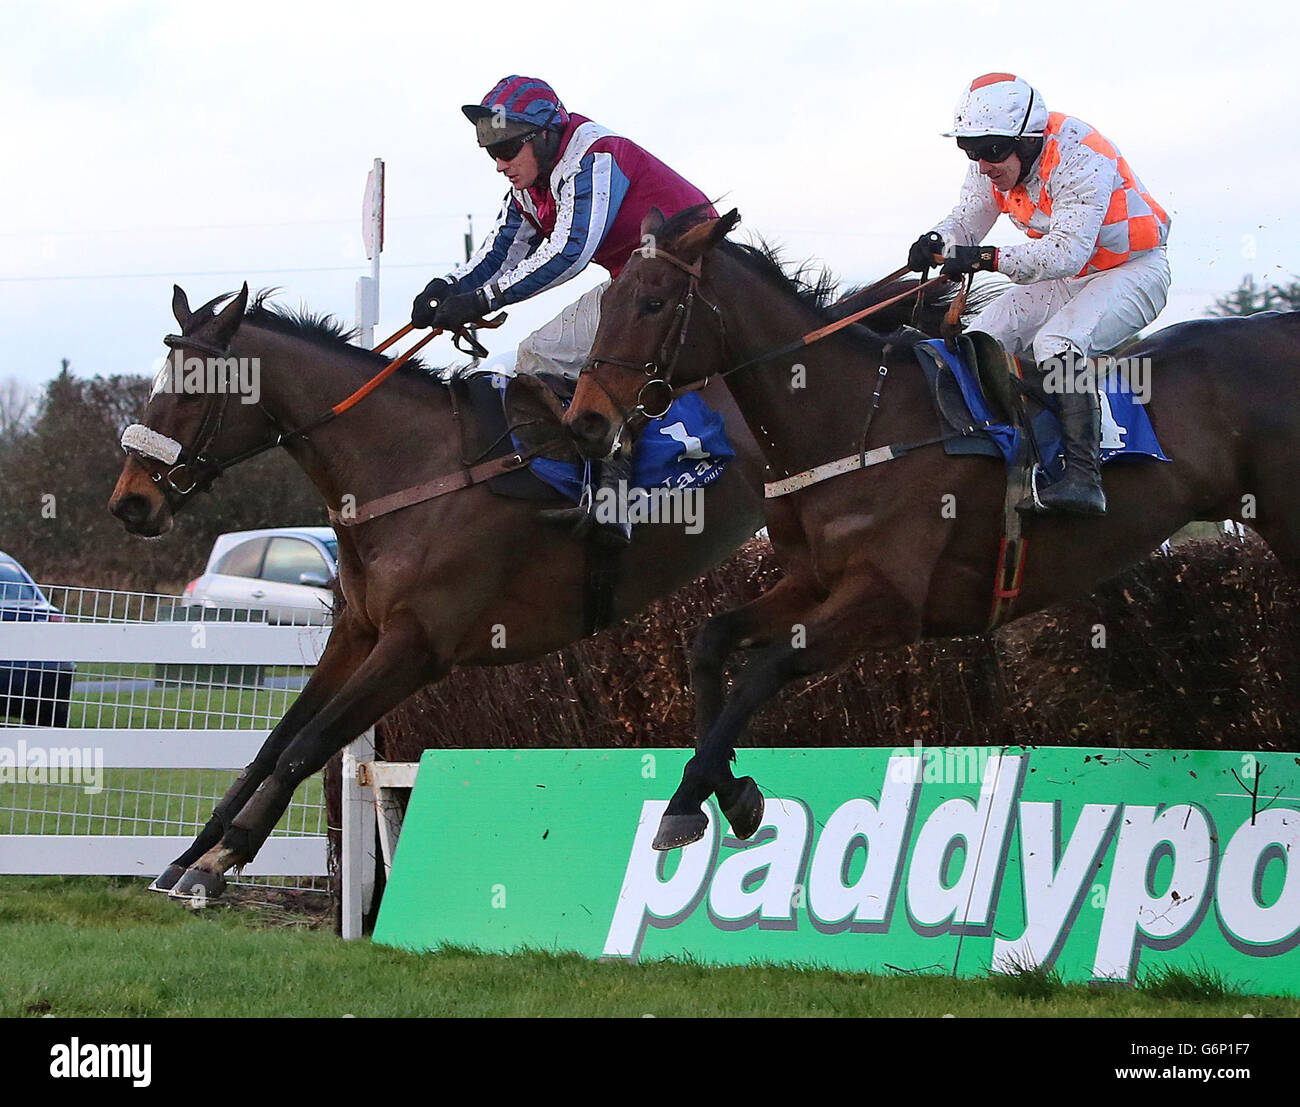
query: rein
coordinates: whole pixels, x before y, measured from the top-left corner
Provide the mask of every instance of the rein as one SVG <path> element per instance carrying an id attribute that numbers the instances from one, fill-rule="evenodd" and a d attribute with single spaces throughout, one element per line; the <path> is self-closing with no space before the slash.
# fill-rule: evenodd
<path id="1" fill-rule="evenodd" d="M 690 264 L 658 248 L 651 256 L 672 265 L 689 275 L 688 289 L 676 309 L 676 316 L 656 360 L 646 363 L 593 352 L 582 372 L 603 362 L 645 373 L 650 378 L 637 394 L 636 405 L 622 415 L 622 422 L 615 436 L 613 452 L 619 449 L 623 434 L 638 416 L 647 419 L 660 418 L 679 395 L 705 387 L 714 376 L 726 377 L 741 370 L 799 351 L 915 294 L 920 305 L 924 291 L 950 279 L 942 276 L 923 281 L 916 287 L 862 309 L 832 323 L 805 334 L 794 341 L 684 386 L 674 388 L 671 382 L 677 356 L 681 352 L 696 297 L 703 299 L 697 288 L 701 279 L 702 258 Z M 855 454 L 765 485 L 765 498 L 776 498 L 842 474 L 897 459 L 916 449 L 975 434 L 988 425 L 971 425 L 956 432 L 907 443 L 896 443 L 868 451 L 865 445 L 888 373 L 883 352 L 871 404 Z M 954 344 L 971 285 L 971 277 L 965 279 L 943 322 L 943 333 L 950 345 Z M 658 387 L 666 391 L 666 401 L 661 410 L 651 411 L 646 403 L 647 390 Z M 905 266 L 868 286 L 864 293 L 888 284 L 910 271 Z M 704 300 L 718 318 L 724 354 L 727 336 L 719 307 Z M 592 378 L 617 409 L 619 404 L 598 377 Z"/>
<path id="2" fill-rule="evenodd" d="M 915 288 L 869 306 L 832 323 L 804 335 L 794 341 L 687 385 L 674 387 L 672 383 L 673 370 L 685 340 L 697 296 L 713 311 L 718 321 L 722 348 L 726 349 L 726 331 L 720 309 L 699 294 L 703 258 L 689 264 L 659 248 L 647 257 L 667 262 L 687 274 L 689 279 L 687 291 L 675 310 L 675 318 L 655 361 L 644 362 L 593 352 L 582 371 L 606 363 L 641 372 L 650 378 L 638 392 L 635 406 L 622 416 L 624 430 L 637 415 L 648 420 L 661 417 L 679 396 L 706 387 L 714 375 L 723 378 L 736 372 L 803 349 L 879 311 L 913 295 L 918 296 L 918 304 L 926 289 L 948 281 L 947 277 L 937 277 L 921 283 Z M 664 391 L 664 403 L 653 410 L 648 406 L 647 393 L 656 388 Z M 910 270 L 904 267 L 867 287 L 869 291 L 892 282 Z M 613 397 L 598 378 L 593 378 L 612 402 Z"/>
<path id="3" fill-rule="evenodd" d="M 192 446 L 188 447 L 141 424 L 134 424 L 125 429 L 121 443 L 124 450 L 145 465 L 151 479 L 162 487 L 169 500 L 173 494 L 182 499 L 205 487 L 227 470 L 260 454 L 302 438 L 349 410 L 376 389 L 433 338 L 445 332 L 435 328 L 351 394 L 317 418 L 293 430 L 284 431 L 261 403 L 258 408 L 277 432 L 275 437 L 223 461 L 210 457 L 207 452 L 219 432 L 229 400 L 230 391 L 223 389 L 206 408 Z M 166 335 L 163 342 L 171 349 L 191 348 L 218 358 L 230 358 L 230 344 L 221 347 L 196 336 Z M 414 324 L 408 324 L 375 348 L 374 352 L 380 352 L 414 330 Z M 491 321 L 481 321 L 476 325 L 494 330 L 507 320 L 503 312 Z M 455 338 L 463 337 L 477 349 L 467 350 L 457 345 L 462 352 L 476 352 L 483 349 L 462 329 L 455 332 Z M 152 462 L 159 462 L 168 467 L 165 471 L 158 468 Z"/>

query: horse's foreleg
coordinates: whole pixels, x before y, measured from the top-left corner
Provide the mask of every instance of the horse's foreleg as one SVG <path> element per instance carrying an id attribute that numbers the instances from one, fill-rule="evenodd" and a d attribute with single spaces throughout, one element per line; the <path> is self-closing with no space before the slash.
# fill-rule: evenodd
<path id="1" fill-rule="evenodd" d="M 707 824 L 701 805 L 714 793 L 736 837 L 751 837 L 763 822 L 763 798 L 752 778 L 735 779 L 731 769 L 736 744 L 755 712 L 792 680 L 823 672 L 870 648 L 884 648 L 917 641 L 921 627 L 920 607 L 869 573 L 854 587 L 843 586 L 824 602 L 808 609 L 805 617 L 768 630 L 772 642 L 746 664 L 710 731 L 702 738 L 663 817 L 653 846 L 658 849 L 673 849 L 702 838 Z"/>
<path id="2" fill-rule="evenodd" d="M 270 734 L 256 756 L 230 786 L 193 842 L 149 887 L 156 891 L 170 891 L 193 863 L 221 840 L 234 818 L 274 768 L 278 759 L 291 740 L 332 697 L 362 662 L 373 647 L 374 636 L 362 630 L 345 612 L 332 630 L 320 660 L 302 691 Z"/>
<path id="3" fill-rule="evenodd" d="M 681 783 L 664 813 L 653 845 L 655 849 L 666 850 L 681 847 L 702 837 L 708 824 L 701 805 L 716 791 L 725 816 L 739 838 L 750 838 L 762 821 L 763 800 L 752 778 L 735 779 L 730 764 L 735 748 L 726 736 L 739 734 L 754 711 L 800 673 L 798 651 L 787 640 L 773 642 L 752 657 L 736 679 L 735 686 L 710 730 L 700 739 L 695 756 L 688 762 Z"/>
<path id="4" fill-rule="evenodd" d="M 692 648 L 690 668 L 692 690 L 695 701 L 697 744 L 713 727 L 725 703 L 724 678 L 726 661 L 739 646 L 760 647 L 768 645 L 774 633 L 787 633 L 799 613 L 808 609 L 813 601 L 804 588 L 788 576 L 757 599 L 707 620 L 697 634 Z M 787 628 L 777 632 L 771 628 Z"/>
<path id="5" fill-rule="evenodd" d="M 216 844 L 191 865 L 172 891 L 174 896 L 217 895 L 225 888 L 224 871 L 252 860 L 287 807 L 296 785 L 324 766 L 328 759 L 418 688 L 446 673 L 430 650 L 417 623 L 412 619 L 384 629 L 372 651 L 327 704 L 296 734 L 280 754 L 271 773 L 263 779 Z"/>

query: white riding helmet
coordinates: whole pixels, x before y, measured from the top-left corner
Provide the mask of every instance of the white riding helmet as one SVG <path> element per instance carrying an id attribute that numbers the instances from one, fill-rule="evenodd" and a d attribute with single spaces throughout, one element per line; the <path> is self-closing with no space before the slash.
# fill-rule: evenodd
<path id="1" fill-rule="evenodd" d="M 1025 138 L 1042 137 L 1048 122 L 1048 112 L 1041 95 L 1024 79 L 1008 73 L 989 73 L 975 79 L 962 95 L 955 112 L 953 131 L 943 133 L 944 137 L 967 138 L 998 136 Z"/>

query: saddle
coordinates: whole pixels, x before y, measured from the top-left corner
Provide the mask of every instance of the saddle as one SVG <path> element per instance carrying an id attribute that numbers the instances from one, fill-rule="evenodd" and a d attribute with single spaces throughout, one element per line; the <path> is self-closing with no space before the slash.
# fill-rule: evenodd
<path id="1" fill-rule="evenodd" d="M 571 398 L 574 385 L 565 378 L 551 375 L 520 375 L 509 378 L 503 399 L 497 373 L 454 374 L 446 380 L 461 436 L 461 462 L 468 467 L 522 450 L 537 456 L 563 461 L 577 460 L 576 449 L 560 424 L 566 402 Z M 563 498 L 526 466 L 488 479 L 488 489 L 499 496 L 538 502 L 554 502 Z"/>
<path id="2" fill-rule="evenodd" d="M 998 552 L 991 608 L 987 627 L 990 631 L 1010 619 L 1020 591 L 1027 548 L 1018 507 L 1034 499 L 1034 472 L 1041 462 L 1038 452 L 1035 418 L 1045 412 L 1046 404 L 1025 381 L 1021 363 L 1007 353 L 999 341 L 985 332 L 969 331 L 953 335 L 957 353 L 973 371 L 973 380 L 989 418 L 983 424 L 973 422 L 971 411 L 977 407 L 963 391 L 954 370 L 937 348 L 924 342 L 913 347 L 931 385 L 946 452 L 953 454 L 986 454 L 1008 460 L 1003 511 L 1003 533 Z"/>
<path id="3" fill-rule="evenodd" d="M 580 455 L 560 423 L 577 383 L 554 374 L 521 374 L 509 377 L 503 394 L 497 373 L 452 374 L 446 381 L 461 434 L 462 462 L 466 467 L 517 453 L 563 462 L 577 462 Z M 621 553 L 589 537 L 583 542 L 584 578 L 582 606 L 584 636 L 591 636 L 611 624 L 615 594 L 621 575 Z M 525 466 L 488 479 L 487 486 L 495 495 L 541 503 L 568 502 L 563 495 Z"/>

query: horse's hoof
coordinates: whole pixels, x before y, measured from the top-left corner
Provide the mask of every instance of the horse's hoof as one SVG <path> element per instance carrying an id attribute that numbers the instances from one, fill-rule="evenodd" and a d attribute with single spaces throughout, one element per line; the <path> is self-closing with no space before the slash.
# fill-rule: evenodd
<path id="1" fill-rule="evenodd" d="M 707 817 L 701 812 L 681 815 L 664 814 L 661 819 L 657 833 L 652 845 L 655 850 L 666 851 L 683 847 L 701 839 L 707 830 Z"/>
<path id="2" fill-rule="evenodd" d="M 161 874 L 154 879 L 148 887 L 150 891 L 169 893 L 186 871 L 186 866 L 174 862 Z"/>
<path id="3" fill-rule="evenodd" d="M 216 899 L 222 895 L 226 887 L 224 874 L 191 868 L 177 881 L 168 894 L 173 898 L 195 901 L 204 901 Z"/>
<path id="4" fill-rule="evenodd" d="M 734 796 L 728 804 L 722 806 L 722 811 L 730 826 L 735 837 L 741 840 L 746 840 L 753 836 L 762 824 L 766 802 L 752 777 L 746 777 L 736 782 L 738 787 Z"/>

